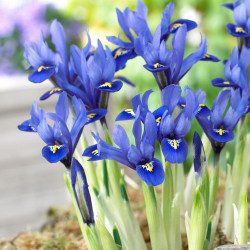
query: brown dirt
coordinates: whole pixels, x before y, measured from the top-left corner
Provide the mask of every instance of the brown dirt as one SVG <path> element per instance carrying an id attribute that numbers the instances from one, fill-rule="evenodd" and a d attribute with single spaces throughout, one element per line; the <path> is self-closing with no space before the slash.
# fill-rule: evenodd
<path id="1" fill-rule="evenodd" d="M 20 233 L 13 239 L 0 241 L 0 250 L 34 250 L 32 249 L 44 250 L 48 249 L 53 250 L 76 250 L 78 249 L 87 250 L 87 246 L 85 244 L 72 207 L 67 209 L 63 208 L 50 208 L 48 211 L 48 219 L 46 224 L 42 226 L 40 232 Z M 149 232 L 146 217 L 146 212 L 143 208 L 144 206 L 143 195 L 141 191 L 135 190 L 128 188 L 128 192 L 133 210 L 141 228 L 143 236 L 149 250 L 151 249 Z M 215 244 L 217 246 L 231 243 L 221 231 L 220 227 L 218 227 L 216 235 Z M 182 238 L 183 250 L 187 250 L 187 238 L 183 234 Z M 221 192 L 218 196 L 221 198 Z"/>

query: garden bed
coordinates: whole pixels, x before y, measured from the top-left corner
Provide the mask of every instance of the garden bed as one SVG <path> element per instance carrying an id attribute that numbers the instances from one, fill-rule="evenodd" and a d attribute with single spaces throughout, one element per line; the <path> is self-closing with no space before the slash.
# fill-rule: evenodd
<path id="1" fill-rule="evenodd" d="M 39 250 L 48 249 L 72 250 L 77 249 L 87 250 L 87 247 L 83 239 L 73 207 L 67 208 L 50 208 L 47 213 L 48 218 L 46 223 L 42 225 L 40 231 L 34 232 L 23 232 L 18 234 L 17 236 L 10 240 L 4 240 L 0 241 L 0 250 L 13 250 L 18 249 L 22 250 L 39 249 Z M 148 249 L 151 249 L 150 243 L 150 239 L 146 217 L 146 212 L 143 208 L 144 204 L 142 192 L 131 188 L 127 188 L 133 209 L 137 218 L 145 240 L 147 244 Z M 214 247 L 221 245 L 233 243 L 226 238 L 219 225 L 217 230 Z M 187 240 L 184 235 L 182 238 L 182 244 L 184 250 L 188 249 L 187 244 Z"/>

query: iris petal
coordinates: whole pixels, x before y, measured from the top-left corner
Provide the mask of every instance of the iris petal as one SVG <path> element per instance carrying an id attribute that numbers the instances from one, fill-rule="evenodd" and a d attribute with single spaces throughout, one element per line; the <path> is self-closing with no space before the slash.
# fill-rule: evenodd
<path id="1" fill-rule="evenodd" d="M 97 89 L 102 90 L 100 91 L 114 92 L 118 91 L 122 88 L 123 84 L 121 81 L 114 81 L 116 82 L 112 82 L 110 83 L 106 82 L 98 86 Z"/>
<path id="2" fill-rule="evenodd" d="M 116 70 L 114 71 L 118 71 L 124 68 L 126 64 L 126 62 L 130 59 L 134 58 L 137 54 L 132 50 L 134 49 L 126 49 L 118 48 L 113 51 L 112 50 L 112 54 L 115 60 L 116 64 Z"/>
<path id="3" fill-rule="evenodd" d="M 97 144 L 96 144 L 94 145 L 93 145 L 85 149 L 82 155 L 88 157 L 89 157 L 91 158 L 87 160 L 89 161 L 93 161 L 102 160 L 102 159 L 99 154 L 97 147 Z"/>
<path id="4" fill-rule="evenodd" d="M 202 57 L 201 61 L 205 61 L 218 62 L 221 60 L 219 59 L 215 56 L 210 54 L 205 54 L 203 58 Z"/>
<path id="5" fill-rule="evenodd" d="M 123 111 L 116 117 L 116 121 L 130 120 L 135 119 L 135 114 L 133 110 L 134 109 L 127 109 Z"/>
<path id="6" fill-rule="evenodd" d="M 177 145 L 177 149 L 174 148 L 174 144 L 173 140 L 166 138 L 164 138 L 161 143 L 161 145 L 162 151 L 166 160 L 171 163 L 183 163 L 185 160 L 187 156 L 188 151 L 188 147 L 187 143 L 184 139 L 180 139 L 176 140 Z"/>
<path id="7" fill-rule="evenodd" d="M 52 95 L 57 93 L 61 93 L 64 91 L 62 90 L 64 89 L 58 87 L 54 88 L 50 90 L 43 94 L 40 98 L 40 100 L 45 100 L 51 96 Z"/>
<path id="8" fill-rule="evenodd" d="M 155 115 L 155 121 L 156 119 L 157 126 L 159 126 L 164 112 L 169 109 L 166 107 L 168 106 L 163 106 L 159 108 L 153 112 L 154 117 Z"/>
<path id="9" fill-rule="evenodd" d="M 40 83 L 46 80 L 52 76 L 52 74 L 53 76 L 55 72 L 55 68 L 54 66 L 52 67 L 47 67 L 43 68 L 40 72 L 37 70 L 31 73 L 28 78 L 29 80 L 30 81 L 34 83 Z"/>
<path id="10" fill-rule="evenodd" d="M 107 111 L 106 109 L 94 109 L 92 110 L 87 112 L 87 121 L 85 125 L 89 124 L 90 123 L 94 122 L 101 119 L 102 118 L 106 115 Z"/>
<path id="11" fill-rule="evenodd" d="M 226 80 L 225 80 L 222 78 L 216 78 L 212 80 L 212 85 L 216 87 L 239 87 L 238 85 L 232 82 L 230 82 Z"/>
<path id="12" fill-rule="evenodd" d="M 163 169 L 163 167 L 160 161 L 156 159 L 154 159 L 150 162 L 146 164 L 150 164 L 149 165 L 149 167 L 145 164 L 143 165 L 137 165 L 136 167 L 136 171 L 137 173 L 143 181 L 145 181 L 148 185 L 152 186 L 156 186 L 161 184 L 164 181 L 165 177 L 165 173 Z"/>
<path id="13" fill-rule="evenodd" d="M 187 28 L 187 31 L 189 31 L 197 27 L 197 26 L 196 22 L 186 19 L 179 19 L 175 21 L 171 24 L 170 25 L 169 27 L 170 33 L 175 33 L 179 28 L 180 27 L 184 24 L 186 24 Z"/>
<path id="14" fill-rule="evenodd" d="M 162 65 L 158 63 L 157 63 L 153 65 L 151 65 L 147 64 L 143 66 L 144 68 L 151 72 L 159 72 L 167 70 L 169 67 L 169 65 L 165 66 L 166 65 Z"/>
<path id="15" fill-rule="evenodd" d="M 237 37 L 249 37 L 250 35 L 247 31 L 242 28 L 244 27 L 238 27 L 238 26 L 231 23 L 230 23 L 228 24 L 227 25 L 227 29 L 230 35 Z"/>
<path id="16" fill-rule="evenodd" d="M 22 131 L 29 132 L 37 132 L 37 131 L 32 125 L 31 127 L 30 120 L 27 120 L 25 121 L 21 124 L 18 126 L 18 129 Z"/>
<path id="17" fill-rule="evenodd" d="M 43 157 L 51 163 L 55 163 L 61 160 L 66 156 L 69 151 L 69 149 L 67 145 L 65 144 L 63 145 L 57 145 L 51 146 L 47 145 L 42 149 L 42 153 Z"/>
<path id="18" fill-rule="evenodd" d="M 213 139 L 218 142 L 223 142 L 221 143 L 227 142 L 233 140 L 234 136 L 233 131 L 227 130 L 222 130 L 220 134 L 220 129 L 213 129 L 208 131 L 208 135 Z"/>

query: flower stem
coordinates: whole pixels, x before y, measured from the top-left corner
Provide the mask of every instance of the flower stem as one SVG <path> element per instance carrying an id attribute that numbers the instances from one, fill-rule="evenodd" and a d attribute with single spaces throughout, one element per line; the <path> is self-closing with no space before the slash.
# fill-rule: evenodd
<path id="1" fill-rule="evenodd" d="M 210 185 L 209 201 L 208 218 L 211 216 L 214 210 L 216 200 L 218 191 L 219 181 L 219 159 L 220 154 L 215 152 L 214 153 L 214 169 L 213 174 L 211 178 Z"/>

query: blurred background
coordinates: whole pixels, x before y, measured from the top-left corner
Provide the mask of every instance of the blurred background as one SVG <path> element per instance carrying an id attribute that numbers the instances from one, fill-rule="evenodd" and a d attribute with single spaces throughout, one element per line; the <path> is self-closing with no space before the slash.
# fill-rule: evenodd
<path id="1" fill-rule="evenodd" d="M 17 125 L 29 118 L 30 109 L 34 99 L 47 111 L 52 110 L 57 99 L 56 95 L 45 102 L 40 102 L 39 97 L 51 87 L 49 82 L 34 84 L 28 82 L 26 71 L 28 65 L 23 58 L 23 44 L 38 41 L 42 29 L 47 39 L 48 44 L 52 46 L 49 35 L 49 27 L 52 20 L 56 18 L 63 24 L 66 34 L 68 46 L 73 43 L 81 47 L 86 43 L 83 27 L 88 27 L 94 46 L 98 38 L 113 49 L 113 45 L 109 44 L 105 37 L 111 35 L 116 35 L 121 31 L 117 22 L 115 8 L 123 9 L 128 6 L 134 9 L 136 4 L 135 0 L 120 1 L 108 0 L 62 0 L 58 1 L 46 0 L 0 0 L 0 107 L 0 226 L 0 238 L 13 237 L 20 232 L 38 228 L 44 223 L 47 209 L 51 206 L 62 206 L 69 203 L 63 181 L 63 166 L 59 164 L 52 166 L 41 156 L 41 150 L 44 145 L 40 138 L 34 134 L 17 131 Z M 226 32 L 226 24 L 233 21 L 233 16 L 231 11 L 220 6 L 227 1 L 209 0 L 190 0 L 182 1 L 172 0 L 175 4 L 175 11 L 172 20 L 183 18 L 191 19 L 197 22 L 198 28 L 188 33 L 188 41 L 186 49 L 186 55 L 196 50 L 200 42 L 200 34 L 208 39 L 208 53 L 214 55 L 223 60 L 228 58 L 237 41 Z M 155 91 L 150 98 L 150 103 L 153 110 L 159 106 L 159 91 L 152 74 L 143 68 L 144 60 L 137 58 L 128 62 L 126 68 L 118 73 L 125 76 L 135 83 L 136 87 L 124 86 L 122 90 L 112 95 L 110 109 L 110 130 L 114 125 L 114 119 L 121 110 L 131 107 L 131 98 L 136 94 L 151 88 Z M 182 86 L 188 85 L 196 92 L 200 87 L 207 92 L 207 105 L 211 108 L 213 101 L 219 90 L 211 85 L 211 79 L 218 77 L 223 77 L 223 62 L 214 63 L 208 62 L 199 62 L 181 81 Z M 150 27 L 153 31 L 160 21 L 162 12 L 169 1 L 163 0 L 144 0 L 149 9 L 148 19 Z M 193 126 L 187 137 L 190 144 L 195 130 L 201 133 L 199 126 L 193 120 Z M 193 159 L 191 149 L 184 167 L 187 173 Z M 227 148 L 223 151 L 224 155 L 232 150 L 233 143 L 228 143 Z M 133 122 L 119 123 L 129 130 Z"/>

